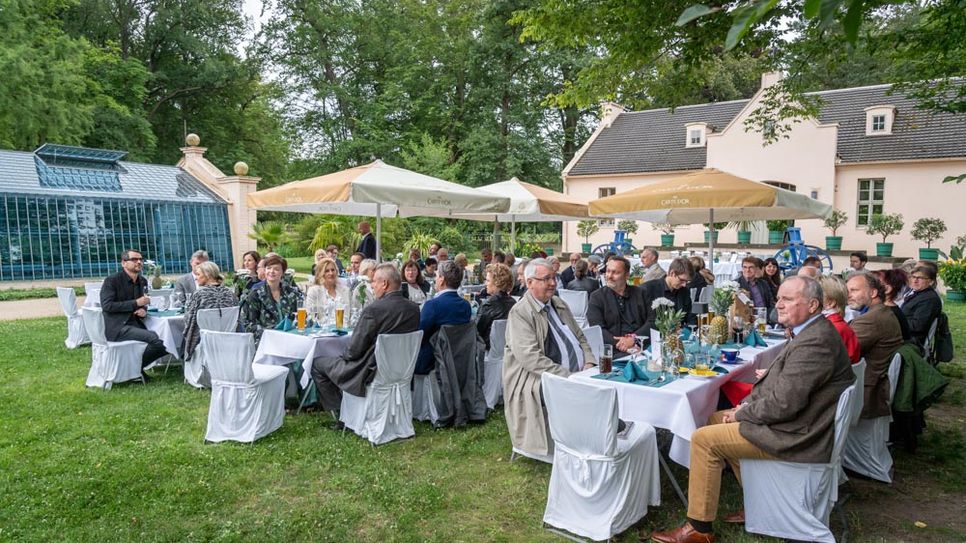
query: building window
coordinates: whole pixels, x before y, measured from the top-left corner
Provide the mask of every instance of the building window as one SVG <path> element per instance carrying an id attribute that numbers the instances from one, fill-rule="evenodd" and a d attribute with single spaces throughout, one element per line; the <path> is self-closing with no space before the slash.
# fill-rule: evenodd
<path id="1" fill-rule="evenodd" d="M 881 132 L 885 131 L 886 127 L 886 115 L 882 114 L 877 115 L 872 115 L 872 132 Z"/>
<path id="2" fill-rule="evenodd" d="M 706 123 L 691 123 L 686 126 L 686 147 L 702 147 L 705 145 Z"/>
<path id="3" fill-rule="evenodd" d="M 768 185 L 787 190 L 793 192 L 797 192 L 797 187 L 792 184 L 782 182 L 770 181 L 763 181 L 763 183 Z"/>
<path id="4" fill-rule="evenodd" d="M 879 106 L 873 106 L 865 109 L 866 115 L 866 135 L 886 135 L 891 134 L 895 115 L 895 110 L 894 106 L 888 105 L 881 105 Z"/>
<path id="5" fill-rule="evenodd" d="M 598 189 L 598 198 L 602 198 L 616 194 L 616 188 L 612 187 L 604 187 Z M 615 226 L 615 221 L 611 217 L 606 219 L 600 219 L 598 222 L 600 226 L 611 227 Z"/>
<path id="6" fill-rule="evenodd" d="M 884 179 L 859 179 L 858 184 L 857 211 L 857 225 L 861 227 L 867 226 L 872 216 L 876 214 L 882 214 L 884 210 Z"/>

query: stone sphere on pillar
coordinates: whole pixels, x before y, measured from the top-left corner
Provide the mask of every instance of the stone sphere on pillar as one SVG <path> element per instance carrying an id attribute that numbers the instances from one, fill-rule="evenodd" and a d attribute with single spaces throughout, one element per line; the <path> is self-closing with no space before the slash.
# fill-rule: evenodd
<path id="1" fill-rule="evenodd" d="M 200 143 L 200 138 L 197 134 L 191 133 L 186 136 L 185 141 L 188 146 L 198 146 Z"/>
<path id="2" fill-rule="evenodd" d="M 244 176 L 248 174 L 249 170 L 249 166 L 243 161 L 240 161 L 235 163 L 234 167 L 234 171 L 236 175 L 240 176 Z"/>

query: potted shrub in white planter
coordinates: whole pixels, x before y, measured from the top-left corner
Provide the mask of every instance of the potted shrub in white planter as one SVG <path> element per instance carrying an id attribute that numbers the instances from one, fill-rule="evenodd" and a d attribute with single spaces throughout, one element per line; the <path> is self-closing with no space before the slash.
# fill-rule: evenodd
<path id="1" fill-rule="evenodd" d="M 832 236 L 826 236 L 826 249 L 830 251 L 836 251 L 841 250 L 842 244 L 842 237 L 837 235 L 837 229 L 845 225 L 848 219 L 847 214 L 843 211 L 835 209 L 831 215 L 824 220 L 824 226 L 832 232 Z"/>
<path id="2" fill-rule="evenodd" d="M 625 231 L 627 235 L 625 238 L 625 240 L 628 244 L 633 245 L 633 241 L 629 236 L 638 232 L 638 225 L 637 221 L 632 220 L 622 219 L 617 222 L 617 229 Z"/>
<path id="3" fill-rule="evenodd" d="M 919 218 L 913 225 L 912 236 L 915 240 L 926 242 L 928 248 L 919 248 L 919 259 L 935 261 L 938 260 L 938 249 L 931 247 L 931 243 L 940 238 L 947 230 L 946 226 L 942 220 L 937 218 L 927 218 Z"/>
<path id="4" fill-rule="evenodd" d="M 592 249 L 592 245 L 589 241 L 589 237 L 599 232 L 599 226 L 597 220 L 590 219 L 586 220 L 578 221 L 577 230 L 578 235 L 584 238 L 584 242 L 582 245 L 582 253 L 589 254 Z"/>
<path id="5" fill-rule="evenodd" d="M 904 226 L 904 221 L 901 214 L 874 214 L 870 220 L 867 229 L 868 235 L 882 235 L 882 243 L 876 243 L 876 255 L 883 257 L 891 257 L 893 250 L 893 243 L 887 241 L 887 237 L 900 233 Z"/>
<path id="6" fill-rule="evenodd" d="M 674 238 L 675 226 L 668 223 L 656 223 L 652 226 L 654 230 L 658 230 L 662 232 L 661 237 L 661 247 L 673 247 L 674 243 Z"/>

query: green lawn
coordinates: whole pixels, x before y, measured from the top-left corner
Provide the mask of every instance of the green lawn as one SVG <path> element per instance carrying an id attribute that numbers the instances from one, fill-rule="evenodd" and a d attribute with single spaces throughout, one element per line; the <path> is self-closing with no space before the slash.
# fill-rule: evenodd
<path id="1" fill-rule="evenodd" d="M 457 541 L 504 542 L 560 540 L 543 530 L 541 522 L 550 467 L 526 459 L 509 463 L 509 444 L 502 412 L 495 412 L 486 425 L 465 429 L 436 431 L 419 423 L 416 438 L 373 449 L 363 440 L 324 429 L 329 416 L 312 413 L 286 416 L 282 429 L 252 445 L 203 443 L 209 394 L 183 385 L 178 368 L 146 385 L 121 385 L 108 392 L 83 387 L 90 362 L 90 348 L 64 349 L 65 319 L 52 318 L 29 321 L 0 322 L 0 407 L 0 541 Z M 962 541 L 963 520 L 956 504 L 964 504 L 963 419 L 965 364 L 948 365 L 953 382 L 928 429 L 918 456 L 897 452 L 897 489 L 858 481 L 858 493 L 849 504 L 853 541 Z M 676 524 L 683 519 L 684 510 L 664 480 L 663 504 L 619 540 L 636 541 L 639 533 Z M 956 307 L 953 319 L 960 359 L 964 359 L 966 308 Z M 730 475 L 725 482 L 722 513 L 739 505 L 740 491 Z M 770 541 L 744 534 L 740 528 L 720 525 L 719 541 Z M 957 509 L 948 521 L 931 517 L 930 498 Z M 900 486 L 903 477 L 923 482 L 926 487 L 912 491 Z M 914 528 L 915 520 L 926 520 L 928 528 Z M 686 471 L 675 468 L 680 481 L 686 481 Z"/>

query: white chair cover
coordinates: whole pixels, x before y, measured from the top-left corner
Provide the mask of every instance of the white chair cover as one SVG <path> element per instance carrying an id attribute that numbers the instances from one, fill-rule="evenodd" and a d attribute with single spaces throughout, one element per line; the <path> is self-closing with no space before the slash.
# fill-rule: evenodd
<path id="1" fill-rule="evenodd" d="M 740 461 L 746 521 L 746 531 L 780 538 L 828 543 L 834 543 L 835 539 L 829 528 L 829 516 L 838 498 L 840 463 L 843 446 L 851 428 L 852 404 L 857 393 L 854 383 L 843 391 L 837 405 L 835 420 L 835 434 L 830 462 L 826 464 L 816 464 L 744 459 Z"/>
<path id="2" fill-rule="evenodd" d="M 550 525 L 593 540 L 606 540 L 630 527 L 646 514 L 648 505 L 660 505 L 659 461 L 655 430 L 651 425 L 636 421 L 625 439 L 617 439 L 618 417 L 617 391 L 612 387 L 571 380 L 544 372 L 541 379 L 554 449 L 553 465 L 550 479 L 547 504 L 543 520 Z"/>
<path id="3" fill-rule="evenodd" d="M 412 401 L 413 409 L 413 419 L 421 421 L 436 422 L 439 418 L 436 409 L 436 402 L 432 399 L 439 396 L 439 390 L 434 385 L 434 380 L 429 378 L 429 375 L 413 375 Z"/>
<path id="4" fill-rule="evenodd" d="M 860 419 L 850 433 L 845 445 L 843 456 L 843 467 L 865 476 L 886 483 L 891 483 L 891 470 L 893 461 L 887 445 L 890 425 L 892 421 L 891 415 L 869 419 Z M 890 387 L 888 402 L 890 406 L 894 394 L 902 364 L 902 357 L 897 353 L 893 358 L 887 371 Z"/>
<path id="5" fill-rule="evenodd" d="M 586 317 L 588 302 L 588 293 L 585 291 L 573 291 L 559 288 L 558 293 L 560 297 L 569 307 L 574 317 L 577 324 L 582 327 L 586 326 L 587 322 Z"/>
<path id="6" fill-rule="evenodd" d="M 484 376 L 483 389 L 487 407 L 492 410 L 502 399 L 503 392 L 502 383 L 502 374 L 505 344 L 505 336 L 507 320 L 501 319 L 492 322 L 490 333 L 490 349 L 486 352 L 484 360 Z"/>
<path id="7" fill-rule="evenodd" d="M 412 396 L 410 386 L 423 332 L 416 331 L 408 334 L 380 334 L 377 338 L 375 348 L 377 366 L 375 378 L 367 387 L 365 397 L 360 397 L 344 392 L 340 413 L 340 420 L 358 435 L 377 445 L 414 436 L 412 408 Z"/>
<path id="8" fill-rule="evenodd" d="M 865 358 L 861 358 L 857 364 L 851 365 L 856 379 L 854 383 L 857 391 L 864 391 L 864 382 L 866 366 L 867 366 Z M 857 394 L 853 401 L 853 406 L 852 427 L 856 426 L 860 419 L 860 415 L 864 405 L 864 394 Z"/>
<path id="9" fill-rule="evenodd" d="M 234 332 L 237 328 L 237 323 L 239 311 L 238 305 L 226 308 L 216 309 L 201 309 L 197 311 L 196 321 L 200 330 L 206 330 L 222 332 Z M 203 346 L 199 342 L 190 360 L 184 362 L 184 378 L 186 383 L 197 388 L 211 388 L 210 376 L 207 370 Z"/>
<path id="10" fill-rule="evenodd" d="M 73 349 L 83 344 L 90 343 L 90 339 L 86 331 L 82 316 L 78 311 L 76 304 L 76 295 L 73 288 L 67 287 L 57 287 L 56 290 L 60 305 L 67 319 L 68 334 L 65 340 L 65 346 L 69 349 Z"/>
<path id="11" fill-rule="evenodd" d="M 603 351 L 604 344 L 601 327 L 598 325 L 584 328 L 582 330 L 587 340 L 593 354 L 598 364 Z"/>
<path id="12" fill-rule="evenodd" d="M 85 289 L 86 294 L 85 301 L 82 307 L 87 307 L 96 308 L 100 307 L 100 292 L 101 288 L 93 288 Z"/>
<path id="13" fill-rule="evenodd" d="M 100 290 L 103 284 L 103 280 L 95 282 L 85 282 L 84 285 L 86 295 L 89 297 L 92 290 Z"/>
<path id="14" fill-rule="evenodd" d="M 92 344 L 92 364 L 86 382 L 86 386 L 110 389 L 113 383 L 117 383 L 142 379 L 141 364 L 144 351 L 147 347 L 147 343 L 136 341 L 110 342 L 106 339 L 103 315 L 100 309 L 84 307 L 81 311 L 86 329 Z"/>
<path id="15" fill-rule="evenodd" d="M 274 431 L 283 425 L 285 380 L 289 370 L 284 366 L 253 364 L 254 347 L 252 334 L 246 334 L 201 330 L 201 344 L 206 353 L 205 359 L 211 376 L 212 389 L 205 440 L 215 442 L 230 440 L 242 442 L 252 442 Z"/>

